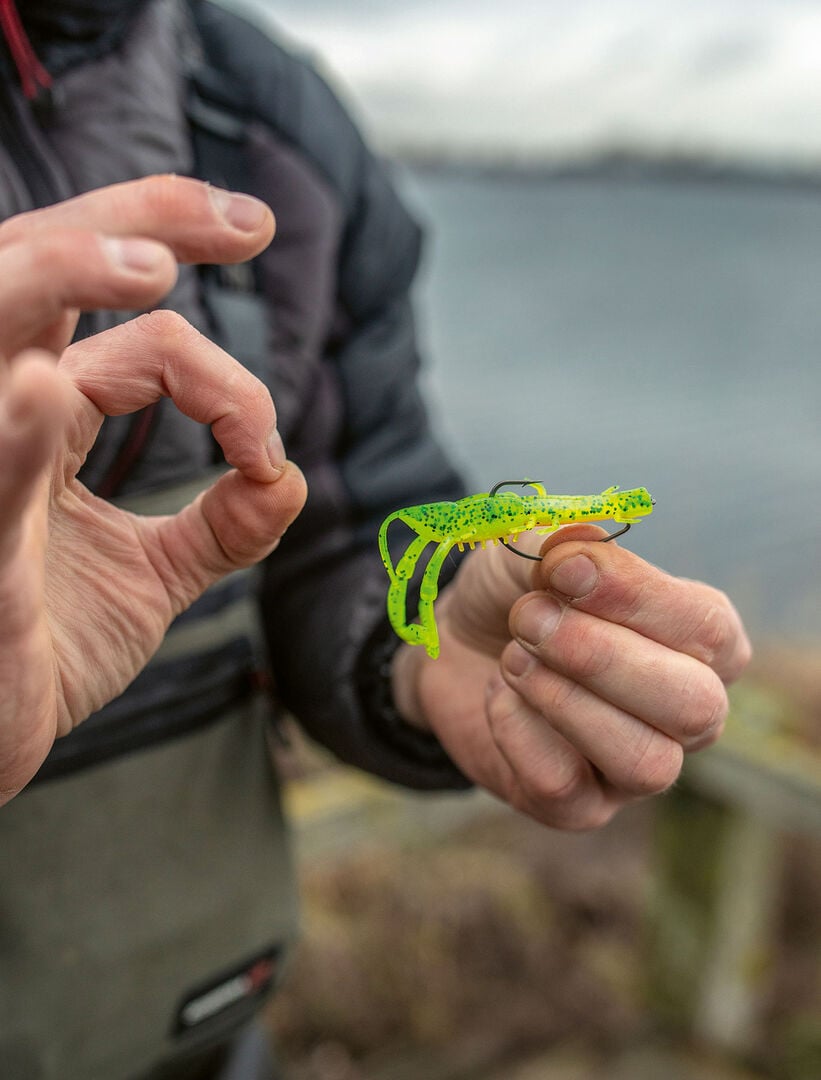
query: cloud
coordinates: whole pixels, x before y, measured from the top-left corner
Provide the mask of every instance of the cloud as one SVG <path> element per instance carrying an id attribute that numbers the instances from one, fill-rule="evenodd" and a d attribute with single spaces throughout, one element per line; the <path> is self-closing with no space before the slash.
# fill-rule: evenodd
<path id="1" fill-rule="evenodd" d="M 799 159 L 821 158 L 821 127 L 816 119 L 821 92 L 821 8 L 803 0 L 504 0 L 362 0 L 342 6 L 334 0 L 244 0 L 286 29 L 298 42 L 317 52 L 375 137 L 386 145 L 446 145 L 453 149 L 496 149 L 519 153 L 557 153 L 624 140 L 656 148 L 701 149 L 728 156 L 745 155 Z"/>

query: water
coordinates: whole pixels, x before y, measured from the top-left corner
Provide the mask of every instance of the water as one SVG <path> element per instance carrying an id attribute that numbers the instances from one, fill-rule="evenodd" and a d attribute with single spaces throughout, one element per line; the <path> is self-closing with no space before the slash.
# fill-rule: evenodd
<path id="1" fill-rule="evenodd" d="M 633 529 L 624 543 L 671 572 L 712 582 L 730 592 L 756 637 L 821 638 L 821 196 L 782 189 L 641 182 L 557 181 L 412 172 L 403 178 L 407 199 L 432 232 L 420 292 L 421 329 L 437 426 L 479 491 L 502 479 L 532 476 L 556 493 L 595 492 L 613 484 L 648 487 L 658 500 L 654 516 Z"/>

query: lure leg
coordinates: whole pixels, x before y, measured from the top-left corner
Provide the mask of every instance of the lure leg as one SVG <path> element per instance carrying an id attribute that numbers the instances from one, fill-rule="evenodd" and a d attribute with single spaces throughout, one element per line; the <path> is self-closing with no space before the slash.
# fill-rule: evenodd
<path id="1" fill-rule="evenodd" d="M 417 536 L 413 540 L 393 571 L 387 599 L 387 613 L 392 627 L 399 637 L 411 645 L 426 644 L 427 633 L 424 627 L 407 621 L 407 593 L 408 583 L 414 573 L 418 560 L 429 541 L 425 537 Z"/>
<path id="2" fill-rule="evenodd" d="M 434 603 L 438 595 L 438 581 L 445 558 L 453 546 L 453 540 L 447 539 L 439 544 L 433 554 L 424 573 L 420 591 L 419 612 L 421 627 L 424 631 L 423 640 L 429 656 L 434 659 L 439 656 L 439 642 L 438 629 L 435 622 Z"/>
<path id="3" fill-rule="evenodd" d="M 387 534 L 389 526 L 394 520 L 401 519 L 402 511 L 396 511 L 386 518 L 381 525 L 378 536 L 378 544 L 382 560 L 385 567 L 392 582 L 395 582 L 397 578 L 397 571 L 393 566 L 387 540 Z M 417 554 L 414 558 L 414 565 L 419 556 Z M 413 568 L 411 568 L 409 577 L 413 572 Z"/>

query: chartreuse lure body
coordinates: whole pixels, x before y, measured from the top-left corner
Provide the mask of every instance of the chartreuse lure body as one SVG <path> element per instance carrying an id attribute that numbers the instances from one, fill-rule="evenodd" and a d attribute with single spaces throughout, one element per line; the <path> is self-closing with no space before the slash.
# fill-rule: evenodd
<path id="1" fill-rule="evenodd" d="M 541 483 L 526 481 L 503 481 L 487 493 L 475 494 L 454 502 L 436 502 L 400 509 L 389 515 L 381 525 L 378 538 L 381 557 L 390 579 L 386 608 L 390 622 L 398 637 L 412 645 L 424 645 L 431 658 L 439 656 L 439 639 L 433 606 L 438 593 L 438 580 L 445 558 L 455 545 L 459 550 L 489 543 L 511 545 L 523 533 L 534 529 L 541 534 L 552 532 L 564 524 L 609 520 L 624 524 L 625 528 L 605 539 L 612 539 L 652 512 L 654 501 L 646 489 L 638 488 L 622 491 L 613 486 L 597 495 L 550 495 Z M 421 581 L 417 622 L 408 622 L 406 606 L 408 585 L 423 551 L 431 542 L 436 544 Z M 388 527 L 396 520 L 404 522 L 416 535 L 396 565 L 392 563 L 387 543 Z M 537 494 L 530 496 L 498 490 L 511 484 L 533 488 Z M 514 553 L 524 555 L 511 547 Z"/>

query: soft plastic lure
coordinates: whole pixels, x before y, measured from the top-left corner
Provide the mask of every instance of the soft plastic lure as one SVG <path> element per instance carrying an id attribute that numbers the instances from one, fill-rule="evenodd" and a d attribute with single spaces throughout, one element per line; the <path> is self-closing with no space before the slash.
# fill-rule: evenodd
<path id="1" fill-rule="evenodd" d="M 455 502 L 430 503 L 397 510 L 384 519 L 379 531 L 379 550 L 390 580 L 387 602 L 388 617 L 393 628 L 401 639 L 413 645 L 424 645 L 431 658 L 439 656 L 439 639 L 433 606 L 438 593 L 438 580 L 445 558 L 455 545 L 461 552 L 467 544 L 472 549 L 477 543 L 484 547 L 488 541 L 510 545 L 523 533 L 534 529 L 541 534 L 552 532 L 564 524 L 608 520 L 623 523 L 625 527 L 604 540 L 613 539 L 652 512 L 654 501 L 645 487 L 622 491 L 613 486 L 597 495 L 550 495 L 541 483 L 525 480 L 500 482 L 489 492 L 472 495 Z M 407 589 L 423 551 L 430 542 L 437 545 L 424 572 L 421 583 L 417 622 L 407 622 Z M 394 568 L 387 544 L 387 529 L 395 519 L 403 522 L 417 534 Z M 500 488 L 513 485 L 533 488 L 537 495 L 527 496 L 512 492 L 499 492 Z M 515 554 L 538 561 L 538 557 L 510 548 Z"/>

